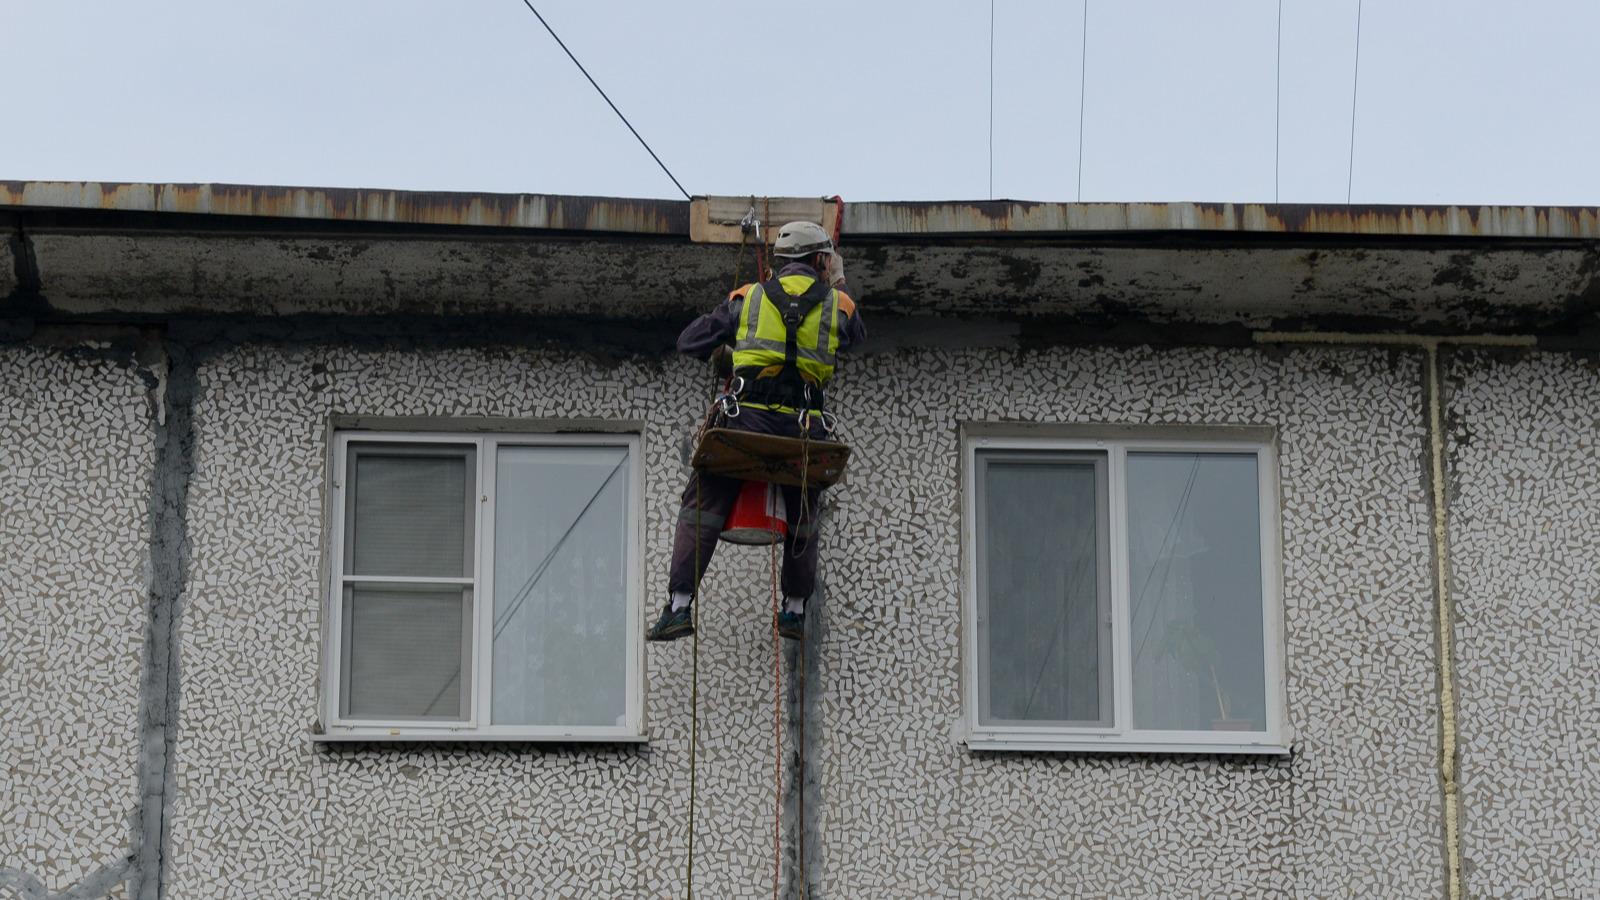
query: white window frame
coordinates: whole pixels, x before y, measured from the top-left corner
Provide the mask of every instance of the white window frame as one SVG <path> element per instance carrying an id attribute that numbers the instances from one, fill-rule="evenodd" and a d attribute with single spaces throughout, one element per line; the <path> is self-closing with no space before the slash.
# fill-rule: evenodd
<path id="1" fill-rule="evenodd" d="M 312 736 L 317 741 L 507 741 L 644 742 L 643 695 L 644 651 L 641 620 L 643 573 L 643 440 L 638 432 L 485 432 L 351 429 L 333 431 L 324 612 L 322 683 L 321 697 L 323 732 Z M 628 450 L 627 475 L 629 490 L 626 512 L 625 711 L 623 724 L 609 726 L 490 725 L 493 679 L 492 642 L 494 574 L 495 466 L 498 448 L 507 446 L 622 447 Z M 473 481 L 478 497 L 472 529 L 477 545 L 470 579 L 403 578 L 407 582 L 471 586 L 471 654 L 466 666 L 470 684 L 471 707 L 465 721 L 440 723 L 411 720 L 380 721 L 342 718 L 340 699 L 344 565 L 347 468 L 351 443 L 402 444 L 449 444 L 475 447 L 476 470 Z M 381 578 L 350 576 L 349 581 L 382 582 Z"/>
<path id="2" fill-rule="evenodd" d="M 1292 733 L 1286 719 L 1280 520 L 1277 455 L 1270 437 L 1232 437 L 1227 428 L 1106 428 L 1064 426 L 1017 429 L 980 424 L 965 425 L 962 438 L 963 624 L 963 706 L 964 743 L 973 750 L 1129 753 L 1288 754 Z M 1127 573 L 1128 561 L 1126 469 L 1128 453 L 1153 452 L 1254 454 L 1257 460 L 1266 712 L 1266 732 L 1228 732 L 1139 729 L 1132 727 L 1132 671 L 1129 621 L 1131 604 Z M 978 452 L 1013 450 L 1105 453 L 1107 459 L 1112 610 L 1113 724 L 1109 727 L 980 725 L 979 712 L 977 541 Z M 1239 429 L 1253 436 L 1261 429 Z"/>

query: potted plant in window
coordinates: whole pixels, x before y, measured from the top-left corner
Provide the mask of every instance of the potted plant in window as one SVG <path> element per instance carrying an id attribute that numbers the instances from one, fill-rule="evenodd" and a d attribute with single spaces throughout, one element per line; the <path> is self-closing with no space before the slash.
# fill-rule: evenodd
<path id="1" fill-rule="evenodd" d="M 1237 719 L 1230 715 L 1227 692 L 1221 687 L 1216 668 L 1220 655 L 1214 642 L 1194 621 L 1179 621 L 1167 624 L 1162 644 L 1165 653 L 1181 662 L 1194 676 L 1205 679 L 1211 688 L 1217 704 L 1217 717 L 1211 720 L 1211 731 L 1252 731 L 1256 729 L 1251 719 Z"/>

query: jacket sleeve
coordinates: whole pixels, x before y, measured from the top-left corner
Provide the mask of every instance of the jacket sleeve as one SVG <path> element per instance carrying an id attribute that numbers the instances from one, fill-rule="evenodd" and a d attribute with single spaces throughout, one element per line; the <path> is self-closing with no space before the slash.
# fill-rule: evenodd
<path id="1" fill-rule="evenodd" d="M 846 318 L 840 329 L 839 340 L 839 352 L 857 352 L 864 344 L 866 339 L 866 332 L 859 309 L 852 298 L 841 287 L 840 292 L 840 310 L 845 313 Z"/>
<path id="2" fill-rule="evenodd" d="M 700 359 L 708 358 L 716 348 L 735 339 L 745 294 L 751 286 L 745 285 L 732 292 L 727 299 L 711 312 L 698 317 L 681 332 L 677 340 L 677 349 L 679 353 Z"/>

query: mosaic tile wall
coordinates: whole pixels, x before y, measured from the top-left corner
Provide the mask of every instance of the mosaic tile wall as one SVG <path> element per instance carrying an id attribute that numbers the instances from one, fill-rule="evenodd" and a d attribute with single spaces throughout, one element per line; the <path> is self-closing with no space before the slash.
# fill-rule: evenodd
<path id="1" fill-rule="evenodd" d="M 1358 349 L 1270 351 L 1123 349 L 907 351 L 850 362 L 835 396 L 857 446 L 869 449 L 836 500 L 824 554 L 830 590 L 817 751 L 823 760 L 820 886 L 826 896 L 1426 896 L 1442 890 L 1428 533 L 1417 356 Z M 316 748 L 307 737 L 316 714 L 324 428 L 330 414 L 633 418 L 646 420 L 648 606 L 658 603 L 682 468 L 676 445 L 705 394 L 700 368 L 680 360 L 603 365 L 535 350 L 388 352 L 246 346 L 210 359 L 201 370 L 196 471 L 188 507 L 194 548 L 183 636 L 182 700 L 170 889 L 173 897 L 399 893 L 410 895 L 663 896 L 681 892 L 686 828 L 689 644 L 650 649 L 649 746 L 626 748 Z M 1281 432 L 1290 717 L 1299 734 L 1293 761 L 970 754 L 959 744 L 957 434 L 959 419 L 1272 425 Z M 706 897 L 767 896 L 772 868 L 771 655 L 765 551 L 741 549 L 720 556 L 706 588 L 701 651 L 702 758 L 696 889 Z"/>
<path id="2" fill-rule="evenodd" d="M 1526 897 L 1600 897 L 1600 721 L 1600 516 L 1600 375 L 1593 361 L 1545 353 L 1516 360 L 1464 352 L 1449 362 L 1452 502 L 1451 540 L 1457 615 L 1463 844 L 1471 896 Z"/>
<path id="3" fill-rule="evenodd" d="M 872 448 L 839 499 L 829 550 L 834 647 L 824 654 L 834 672 L 824 704 L 826 885 L 831 896 L 1261 896 L 1294 892 L 1308 896 L 1428 896 L 1440 890 L 1429 556 L 1416 358 L 1366 350 L 1312 349 L 1273 353 L 1215 350 L 1083 349 L 1042 352 L 911 352 L 867 359 L 847 370 L 839 392 L 859 445 Z M 963 420 L 1272 425 L 1281 435 L 1288 691 L 1297 749 L 1292 762 L 1241 762 L 1202 758 L 1117 758 L 968 754 L 951 738 L 959 717 L 957 422 Z"/>
<path id="4" fill-rule="evenodd" d="M 130 818 L 137 801 L 138 703 L 145 616 L 149 475 L 154 453 L 154 435 L 143 383 L 130 367 L 102 359 L 30 347 L 0 348 L 0 668 L 0 865 L 38 880 L 49 891 L 63 891 L 127 850 Z"/>
<path id="5" fill-rule="evenodd" d="M 190 528 L 194 537 L 189 604 L 183 632 L 183 684 L 186 714 L 181 723 L 171 891 L 174 898 L 270 893 L 282 896 L 362 896 L 378 890 L 414 896 L 642 896 L 650 869 L 681 857 L 681 827 L 656 827 L 676 820 L 688 780 L 679 777 L 688 720 L 669 713 L 685 696 L 669 685 L 652 693 L 650 748 L 317 748 L 308 738 L 316 713 L 325 424 L 332 413 L 455 416 L 650 418 L 648 483 L 662 486 L 677 479 L 676 432 L 697 391 L 685 368 L 668 376 L 650 365 L 607 369 L 531 351 L 410 353 L 246 348 L 218 356 L 203 367 L 196 415 L 197 469 L 190 495 Z M 723 797 L 730 814 L 757 808 L 735 788 L 734 764 L 748 756 L 727 748 Z M 651 534 L 662 534 L 677 510 L 667 491 L 656 491 L 648 504 Z M 707 879 L 708 888 L 749 881 L 757 862 L 729 849 L 738 866 Z M 684 668 L 656 658 L 656 678 L 682 682 Z M 729 815 L 730 834 L 754 833 L 758 825 Z M 659 569 L 661 550 L 652 546 L 651 569 Z M 711 666 L 733 678 L 738 666 Z"/>

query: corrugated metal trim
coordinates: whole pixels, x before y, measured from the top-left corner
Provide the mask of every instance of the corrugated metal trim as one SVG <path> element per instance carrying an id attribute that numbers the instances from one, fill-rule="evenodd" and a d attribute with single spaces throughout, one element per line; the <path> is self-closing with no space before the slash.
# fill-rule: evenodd
<path id="1" fill-rule="evenodd" d="M 695 238 L 712 242 L 737 241 L 738 231 L 717 220 L 716 210 L 748 210 L 750 197 L 715 197 L 686 201 L 521 194 L 491 194 L 205 184 L 164 184 L 0 181 L 0 207 L 201 214 L 254 217 L 690 236 L 692 218 L 696 218 Z M 1004 201 L 852 202 L 845 207 L 844 234 L 862 236 L 982 236 L 1165 231 L 1438 237 L 1600 239 L 1600 210 L 1594 207 L 1504 206 L 1360 206 L 1281 204 L 1127 203 L 1042 203 Z M 775 210 L 823 208 L 821 198 L 760 198 L 759 207 Z"/>

